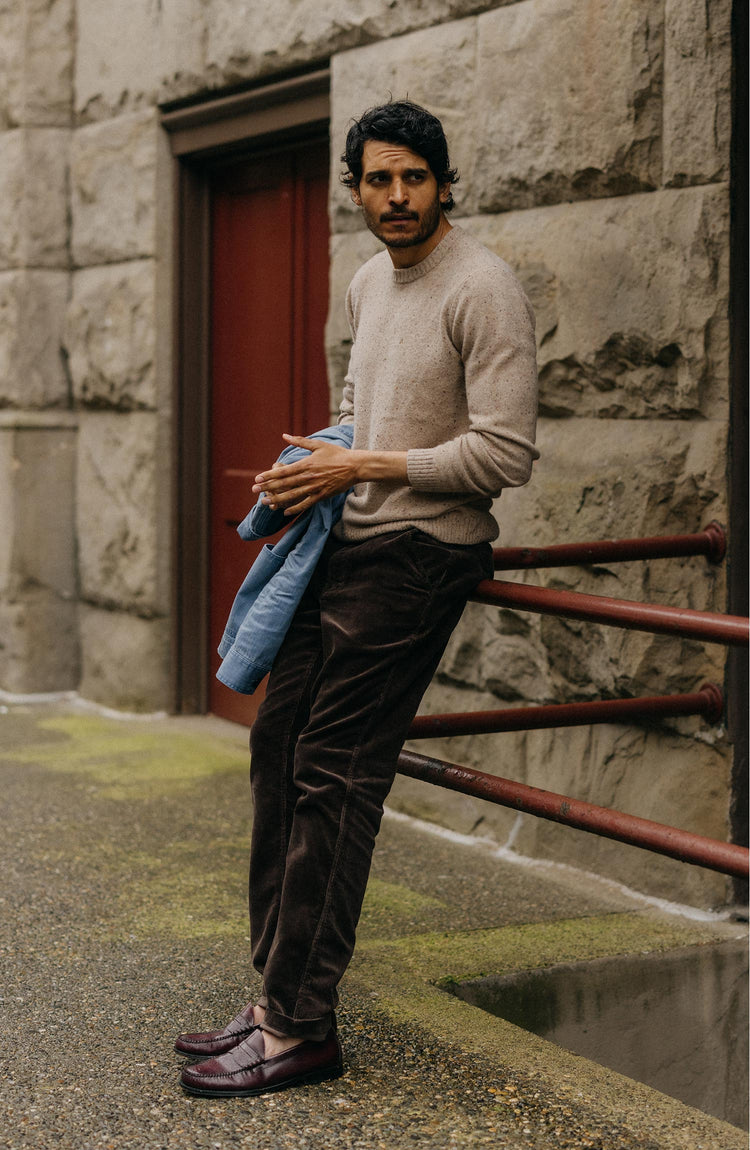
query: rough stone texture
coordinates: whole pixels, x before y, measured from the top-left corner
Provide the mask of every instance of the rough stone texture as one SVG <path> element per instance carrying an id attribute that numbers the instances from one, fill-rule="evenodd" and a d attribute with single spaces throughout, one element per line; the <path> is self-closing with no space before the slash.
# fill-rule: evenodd
<path id="1" fill-rule="evenodd" d="M 487 211 L 640 190 L 657 186 L 661 175 L 661 127 L 662 5 L 656 0 L 529 0 L 479 17 L 479 50 L 476 76 L 479 135 L 475 172 L 481 209 Z"/>
<path id="2" fill-rule="evenodd" d="M 697 424 L 675 422 L 563 421 L 543 420 L 538 441 L 543 454 L 531 484 L 510 499 L 507 492 L 496 505 L 502 545 L 545 545 L 602 538 L 624 538 L 694 532 L 722 513 L 726 431 L 720 422 Z M 451 640 L 441 666 L 442 679 L 494 695 L 501 705 L 523 699 L 545 702 L 696 690 L 707 678 L 722 682 L 725 651 L 721 646 L 490 607 L 472 606 Z M 607 566 L 558 568 L 502 575 L 513 580 L 624 599 L 656 602 L 702 610 L 723 610 L 724 570 L 699 558 L 622 563 Z"/>
<path id="3" fill-rule="evenodd" d="M 74 135 L 71 153 L 72 254 L 74 264 L 81 266 L 154 255 L 156 206 L 155 185 L 157 122 L 152 110 L 81 127 Z"/>
<path id="4" fill-rule="evenodd" d="M 68 129 L 35 129 L 15 129 L 0 134 L 0 267 L 68 267 L 68 252 L 67 160 L 69 135 Z"/>
<path id="5" fill-rule="evenodd" d="M 81 414 L 79 441 L 77 519 L 81 590 L 83 598 L 97 605 L 151 616 L 163 610 L 162 589 L 159 585 L 157 549 L 167 547 L 166 541 L 157 539 L 157 470 L 160 447 L 158 417 L 150 413 L 115 414 L 86 412 Z"/>
<path id="6" fill-rule="evenodd" d="M 726 417 L 728 337 L 728 193 L 725 185 L 709 188 L 669 191 L 471 219 L 465 226 L 518 270 L 536 309 L 542 412 L 553 415 L 651 417 L 705 415 L 715 419 Z"/>
<path id="7" fill-rule="evenodd" d="M 476 84 L 477 20 L 466 19 L 338 55 L 332 60 L 332 113 L 331 117 L 332 161 L 331 183 L 334 230 L 361 229 L 361 212 L 352 203 L 348 190 L 339 186 L 338 181 L 343 168 L 340 159 L 350 119 L 368 108 L 388 100 L 390 93 L 396 98 L 408 97 L 428 107 L 443 122 L 451 148 L 451 164 L 458 167 L 462 179 L 453 189 L 458 212 L 476 211 L 477 198 L 474 171 L 476 144 L 471 128 L 476 116 Z"/>
<path id="8" fill-rule="evenodd" d="M 206 66 L 213 85 L 232 83 L 302 66 L 326 63 L 349 49 L 387 40 L 389 53 L 400 54 L 400 37 L 415 30 L 424 30 L 424 39 L 412 61 L 413 81 L 417 79 L 423 50 L 430 51 L 427 42 L 438 26 L 510 2 L 506 0 L 419 0 L 361 0 L 356 6 L 344 1 L 323 5 L 316 0 L 283 0 L 265 9 L 251 0 L 208 0 Z M 443 62 L 443 85 L 453 83 L 454 63 Z"/>
<path id="9" fill-rule="evenodd" d="M 677 185 L 723 181 L 729 178 L 729 145 L 731 130 L 731 47 L 730 34 L 731 0 L 666 0 L 665 13 L 664 110 L 664 183 Z"/>
<path id="10" fill-rule="evenodd" d="M 128 711 L 154 712 L 168 707 L 169 659 L 169 623 L 164 618 L 146 619 L 124 612 L 100 609 L 84 603 L 80 609 L 82 669 L 79 691 L 84 698 Z"/>
<path id="11" fill-rule="evenodd" d="M 67 405 L 69 388 L 62 348 L 62 338 L 68 290 L 68 276 L 66 272 L 51 270 L 13 270 L 0 273 L 0 407 L 9 406 L 32 408 Z"/>
<path id="12" fill-rule="evenodd" d="M 0 543 L 0 686 L 8 691 L 25 692 L 68 689 L 78 685 L 77 590 L 73 512 L 75 472 L 75 427 L 59 421 L 16 420 L 6 415 L 0 423 L 0 521 L 4 526 Z"/>
<path id="13" fill-rule="evenodd" d="M 73 75 L 73 44 L 74 0 L 0 0 L 0 129 L 24 125 L 66 126 L 70 124 Z"/>
<path id="14" fill-rule="evenodd" d="M 74 395 L 77 401 L 88 406 L 131 410 L 152 407 L 155 402 L 155 339 L 154 320 L 155 266 L 153 260 L 141 260 L 118 264 L 87 268 L 74 273 L 72 297 L 67 316 L 65 338 Z"/>
<path id="15" fill-rule="evenodd" d="M 207 5 L 205 0 L 134 0 L 126 6 L 101 5 L 100 0 L 77 0 L 76 59 L 75 65 L 76 113 L 82 120 L 107 119 L 125 110 L 133 110 L 154 104 L 157 97 L 175 97 L 204 88 L 204 46 Z"/>

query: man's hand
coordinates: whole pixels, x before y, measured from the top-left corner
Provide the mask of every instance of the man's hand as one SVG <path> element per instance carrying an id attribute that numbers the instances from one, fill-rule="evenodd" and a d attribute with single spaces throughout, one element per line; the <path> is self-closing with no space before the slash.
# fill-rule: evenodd
<path id="1" fill-rule="evenodd" d="M 278 465 L 256 476 L 253 493 L 263 493 L 265 503 L 274 509 L 281 508 L 287 517 L 299 514 L 320 500 L 345 491 L 356 483 L 371 480 L 407 480 L 406 452 L 379 452 L 357 451 L 319 440 L 283 434 L 283 438 L 290 445 L 307 449 L 310 455 L 292 464 Z"/>
<path id="2" fill-rule="evenodd" d="M 276 464 L 270 470 L 256 476 L 253 493 L 264 493 L 264 502 L 274 509 L 282 507 L 286 516 L 298 515 L 319 500 L 346 490 L 356 481 L 356 462 L 350 449 L 316 439 L 311 439 L 284 434 L 283 438 L 288 444 L 310 450 L 310 455 L 292 464 L 282 465 Z"/>

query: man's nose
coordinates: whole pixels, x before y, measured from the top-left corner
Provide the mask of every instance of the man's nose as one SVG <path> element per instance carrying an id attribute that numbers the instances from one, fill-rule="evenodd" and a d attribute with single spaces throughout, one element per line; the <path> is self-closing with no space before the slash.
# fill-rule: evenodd
<path id="1" fill-rule="evenodd" d="M 390 200 L 395 205 L 405 205 L 409 199 L 407 187 L 399 180 L 395 180 L 391 185 L 390 194 Z"/>

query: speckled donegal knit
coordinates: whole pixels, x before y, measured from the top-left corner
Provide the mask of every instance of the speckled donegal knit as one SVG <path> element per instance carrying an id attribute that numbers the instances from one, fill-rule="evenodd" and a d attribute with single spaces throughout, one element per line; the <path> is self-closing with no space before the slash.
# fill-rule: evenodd
<path id="1" fill-rule="evenodd" d="M 499 532 L 490 504 L 503 488 L 527 483 L 537 451 L 534 445 L 537 399 L 537 381 L 533 310 L 509 265 L 456 225 L 429 255 L 414 267 L 395 269 L 386 250 L 372 258 L 355 275 L 347 296 L 347 309 L 354 341 L 339 420 L 354 423 L 354 449 L 408 452 L 408 485 L 397 482 L 361 483 L 348 497 L 336 534 L 349 542 L 412 525 L 447 543 L 468 544 L 494 540 Z"/>

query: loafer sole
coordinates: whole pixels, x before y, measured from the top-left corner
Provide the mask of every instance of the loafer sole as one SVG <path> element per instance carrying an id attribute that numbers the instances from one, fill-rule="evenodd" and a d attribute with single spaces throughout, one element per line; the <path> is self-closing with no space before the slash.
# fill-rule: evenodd
<path id="1" fill-rule="evenodd" d="M 182 1089 L 188 1093 L 196 1096 L 225 1098 L 236 1097 L 248 1097 L 280 1091 L 292 1087 L 314 1084 L 338 1078 L 343 1074 L 343 1062 L 336 1065 L 318 1069 L 310 1072 L 285 1079 L 277 1083 L 249 1089 L 213 1089 L 181 1082 Z"/>

